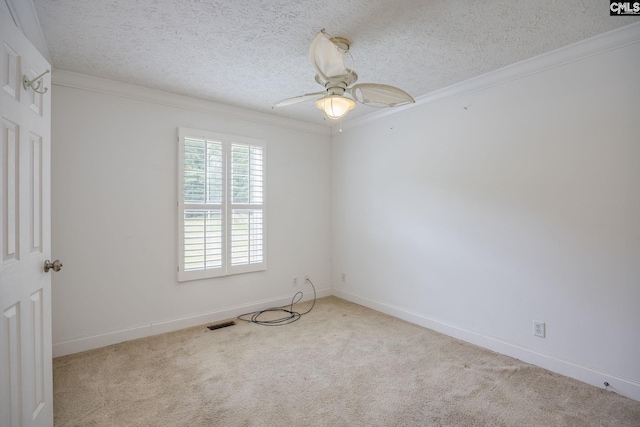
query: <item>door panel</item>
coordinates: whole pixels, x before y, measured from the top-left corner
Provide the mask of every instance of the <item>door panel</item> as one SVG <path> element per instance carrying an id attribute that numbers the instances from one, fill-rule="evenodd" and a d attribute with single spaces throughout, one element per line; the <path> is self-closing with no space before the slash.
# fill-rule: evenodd
<path id="1" fill-rule="evenodd" d="M 0 199 L 0 245 L 2 249 L 0 261 L 0 355 L 0 425 L 14 427 L 53 426 L 51 350 L 51 273 L 44 273 L 44 262 L 51 257 L 50 230 L 50 90 L 44 94 L 35 93 L 32 88 L 24 88 L 22 83 L 24 74 L 30 79 L 51 67 L 17 28 L 4 11 L 0 10 L 0 121 L 2 133 L 0 137 L 0 188 L 2 192 Z M 43 77 L 42 87 L 50 88 L 50 73 Z"/>
<path id="2" fill-rule="evenodd" d="M 30 246 L 31 252 L 42 252 L 42 196 L 42 137 L 31 132 L 30 137 L 31 159 L 30 169 L 31 175 L 31 244 Z"/>

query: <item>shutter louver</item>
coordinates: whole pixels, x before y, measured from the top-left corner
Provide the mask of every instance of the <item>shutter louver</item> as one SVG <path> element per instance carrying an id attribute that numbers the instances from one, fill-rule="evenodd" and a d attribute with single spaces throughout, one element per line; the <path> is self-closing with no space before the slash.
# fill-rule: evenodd
<path id="1" fill-rule="evenodd" d="M 233 209 L 232 214 L 231 243 L 231 266 L 244 265 L 248 264 L 259 263 L 263 261 L 262 251 L 263 241 L 262 237 L 263 232 L 262 209 Z"/>
<path id="2" fill-rule="evenodd" d="M 231 226 L 230 257 L 232 266 L 245 265 L 263 262 L 263 151 L 262 147 L 232 144 L 231 149 Z"/>
<path id="3" fill-rule="evenodd" d="M 185 210 L 184 215 L 184 259 L 185 271 L 201 270 L 222 267 L 222 245 L 223 241 L 222 232 L 222 214 L 220 210 Z"/>
<path id="4" fill-rule="evenodd" d="M 178 204 L 180 210 L 179 221 L 179 235 L 180 265 L 178 269 L 178 280 L 183 281 L 266 269 L 265 242 L 264 180 L 265 148 L 264 142 L 247 138 L 235 137 L 232 143 L 227 135 L 215 134 L 180 127 L 179 193 L 181 197 Z"/>
<path id="5" fill-rule="evenodd" d="M 224 156 L 221 142 L 203 139 L 185 138 L 184 143 L 184 216 L 183 220 L 184 234 L 184 271 L 192 271 L 221 268 L 223 264 L 223 223 L 222 204 L 224 184 Z"/>

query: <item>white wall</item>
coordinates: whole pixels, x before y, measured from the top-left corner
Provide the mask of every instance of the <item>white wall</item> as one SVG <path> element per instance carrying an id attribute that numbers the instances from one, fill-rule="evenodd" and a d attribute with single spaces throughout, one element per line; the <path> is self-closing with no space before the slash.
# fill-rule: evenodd
<path id="1" fill-rule="evenodd" d="M 63 261 L 64 268 L 53 277 L 53 335 L 55 356 L 66 354 L 141 336 L 231 317 L 257 308 L 288 303 L 297 290 L 309 291 L 304 298 L 312 296 L 309 286 L 292 287 L 292 277 L 309 274 L 322 296 L 330 293 L 330 138 L 328 129 L 308 127 L 310 131 L 291 129 L 288 122 L 255 113 L 223 108 L 198 101 L 58 71 L 54 75 L 52 133 L 52 193 L 53 255 Z M 177 252 L 176 199 L 177 127 L 182 126 L 267 140 L 268 271 L 178 284 L 176 278 Z M 234 114 L 226 116 L 215 112 L 227 110 Z M 192 109 L 162 104 L 162 103 L 196 107 Z M 121 97 L 103 92 L 110 92 L 127 94 Z M 76 81 L 84 88 L 74 88 Z"/>
<path id="2" fill-rule="evenodd" d="M 345 132 L 333 138 L 332 162 L 333 174 L 333 279 L 337 295 L 602 387 L 607 380 L 613 390 L 640 400 L 640 57 L 640 42 L 530 74 L 522 66 L 522 77 L 430 103 L 403 113 L 345 128 Z M 532 336 L 532 320 L 546 321 L 547 336 L 543 339 Z"/>

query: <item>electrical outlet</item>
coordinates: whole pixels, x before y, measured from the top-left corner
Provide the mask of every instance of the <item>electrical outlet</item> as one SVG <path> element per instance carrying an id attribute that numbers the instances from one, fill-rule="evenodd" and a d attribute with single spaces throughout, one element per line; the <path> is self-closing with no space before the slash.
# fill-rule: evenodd
<path id="1" fill-rule="evenodd" d="M 533 324 L 533 335 L 538 337 L 545 338 L 545 323 L 543 322 L 535 321 L 534 319 Z"/>
<path id="2" fill-rule="evenodd" d="M 294 276 L 292 280 L 292 284 L 293 286 L 297 286 L 298 284 L 298 278 Z"/>
<path id="3" fill-rule="evenodd" d="M 305 281 L 305 282 L 309 280 L 309 275 L 307 274 L 304 275 Z"/>

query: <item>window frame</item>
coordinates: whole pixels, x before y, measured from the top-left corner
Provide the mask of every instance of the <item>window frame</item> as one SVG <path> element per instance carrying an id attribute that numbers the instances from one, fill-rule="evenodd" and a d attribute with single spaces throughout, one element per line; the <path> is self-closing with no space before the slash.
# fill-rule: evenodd
<path id="1" fill-rule="evenodd" d="M 267 216 L 266 181 L 267 146 L 266 141 L 258 139 L 228 134 L 207 131 L 183 127 L 178 127 L 178 134 L 177 202 L 178 248 L 178 259 L 177 274 L 179 282 L 226 276 L 251 272 L 267 270 Z M 185 203 L 185 140 L 190 138 L 221 143 L 223 156 L 223 179 L 222 203 Z M 206 268 L 195 270 L 185 270 L 185 211 L 191 209 L 206 209 L 210 207 L 221 210 L 222 222 L 222 266 L 218 268 Z M 232 152 L 231 148 L 233 144 L 251 147 L 260 147 L 262 152 L 262 181 L 261 204 L 251 203 L 240 204 L 232 202 L 231 156 Z M 234 209 L 238 210 L 247 209 L 256 209 L 262 211 L 262 262 L 237 265 L 231 265 L 232 223 L 233 219 L 231 214 Z"/>

